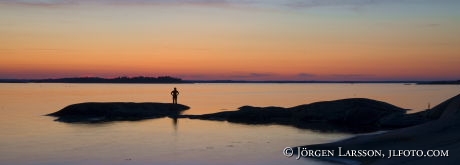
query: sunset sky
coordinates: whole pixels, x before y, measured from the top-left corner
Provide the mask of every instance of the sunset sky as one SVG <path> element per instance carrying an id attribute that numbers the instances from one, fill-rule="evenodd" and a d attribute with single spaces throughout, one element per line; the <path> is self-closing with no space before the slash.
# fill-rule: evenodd
<path id="1" fill-rule="evenodd" d="M 21 78 L 49 78 L 91 76 L 105 77 L 132 76 L 163 76 L 167 75 L 192 80 L 228 79 L 239 80 L 455 80 L 460 79 L 460 0 L 454 0 L 129 0 L 0 0 L 0 79 Z"/>

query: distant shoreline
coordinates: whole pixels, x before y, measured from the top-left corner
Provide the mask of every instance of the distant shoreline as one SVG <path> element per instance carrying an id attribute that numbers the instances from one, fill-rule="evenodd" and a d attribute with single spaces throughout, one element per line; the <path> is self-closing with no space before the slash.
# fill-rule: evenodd
<path id="1" fill-rule="evenodd" d="M 84 84 L 91 83 L 107 83 L 128 84 L 143 84 L 147 83 L 156 84 L 163 84 L 178 83 L 176 84 L 183 83 L 187 83 L 187 82 L 179 78 L 169 77 L 170 76 L 156 77 L 145 77 L 142 76 L 138 77 L 123 77 L 111 78 L 89 77 L 80 77 L 68 78 L 46 79 L 0 79 L 0 83 L 80 83 Z"/>
<path id="2" fill-rule="evenodd" d="M 79 83 L 86 84 L 84 83 L 117 84 L 175 84 L 208 83 L 270 83 L 277 83 L 281 84 L 286 83 L 297 83 L 301 84 L 303 83 L 307 84 L 311 83 L 338 84 L 370 84 L 389 83 L 409 85 L 460 85 L 460 80 L 448 81 L 329 81 L 315 80 L 305 81 L 283 80 L 251 81 L 253 80 L 184 80 L 177 78 L 167 76 L 161 77 L 144 77 L 125 77 L 111 78 L 89 77 L 64 78 L 50 79 L 0 79 L 0 83 Z"/>

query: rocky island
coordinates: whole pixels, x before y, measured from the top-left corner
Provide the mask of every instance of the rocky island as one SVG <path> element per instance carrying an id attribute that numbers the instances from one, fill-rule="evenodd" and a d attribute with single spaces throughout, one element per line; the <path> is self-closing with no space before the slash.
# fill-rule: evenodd
<path id="1" fill-rule="evenodd" d="M 163 103 L 143 103 L 121 102 L 108 102 L 104 103 L 92 102 L 83 103 L 73 104 L 66 107 L 56 112 L 47 115 L 50 116 L 57 117 L 56 121 L 66 122 L 71 123 L 77 122 L 90 123 L 105 122 L 110 121 L 129 121 L 147 119 L 167 117 L 173 117 L 178 116 L 181 112 L 189 109 L 189 107 L 184 105 L 179 104 Z"/>
<path id="2" fill-rule="evenodd" d="M 277 124 L 288 125 L 300 128 L 328 132 L 332 131 L 358 133 L 375 131 L 385 129 L 392 129 L 405 127 L 426 122 L 426 120 L 413 117 L 407 117 L 407 110 L 387 103 L 375 100 L 363 98 L 352 98 L 329 101 L 324 101 L 287 108 L 279 107 L 262 107 L 244 106 L 235 111 L 227 111 L 209 114 L 199 115 L 180 115 L 179 118 L 185 118 L 207 120 L 226 121 L 234 123 L 249 124 Z M 399 120 L 405 118 L 404 122 Z"/>
<path id="3" fill-rule="evenodd" d="M 159 103 L 146 103 L 112 102 L 100 103 L 92 102 L 73 104 L 48 115 L 57 117 L 57 121 L 72 123 L 77 122 L 95 123 L 99 122 L 114 121 L 138 120 L 167 117 L 197 119 L 204 120 L 225 121 L 242 124 L 276 124 L 292 126 L 303 129 L 308 129 L 325 132 L 336 132 L 363 133 L 384 130 L 388 130 L 407 127 L 421 124 L 437 119 L 442 114 L 437 110 L 445 104 L 442 104 L 430 110 L 420 112 L 411 114 L 406 114 L 407 110 L 381 101 L 363 98 L 352 98 L 329 101 L 324 101 L 287 108 L 271 106 L 267 107 L 241 106 L 238 110 L 199 115 L 181 115 L 182 111 L 189 109 L 189 107 L 181 104 Z"/>
<path id="4" fill-rule="evenodd" d="M 414 114 L 406 119 L 425 118 L 428 122 L 414 126 L 381 133 L 357 136 L 352 138 L 331 143 L 302 146 L 299 148 L 306 148 L 309 150 L 327 150 L 337 153 L 333 156 L 323 157 L 311 157 L 324 160 L 337 162 L 345 164 L 371 164 L 375 165 L 392 164 L 420 165 L 429 164 L 457 164 L 459 159 L 457 154 L 460 154 L 460 94 L 438 105 L 431 109 Z M 346 150 L 352 150 L 371 151 L 373 150 L 382 151 L 382 157 L 362 156 L 353 155 L 341 156 L 337 154 L 339 149 Z M 431 150 L 435 155 L 437 150 L 439 154 L 445 155 L 440 157 L 433 157 L 429 155 Z M 293 151 L 298 154 L 298 150 Z"/>
<path id="5" fill-rule="evenodd" d="M 308 157 L 298 153 L 301 149 L 328 151 L 335 154 L 325 157 L 309 157 L 312 158 L 333 161 L 345 164 L 436 164 L 454 164 L 458 162 L 456 154 L 460 153 L 460 94 L 434 107 L 417 113 L 407 114 L 407 110 L 387 103 L 375 100 L 362 98 L 354 98 L 319 102 L 287 108 L 279 107 L 262 107 L 244 106 L 234 111 L 227 111 L 201 115 L 181 115 L 182 111 L 189 109 L 189 107 L 181 104 L 157 103 L 132 103 L 120 102 L 98 103 L 82 103 L 70 105 L 61 110 L 47 115 L 57 117 L 57 121 L 74 123 L 75 122 L 94 123 L 112 121 L 123 121 L 148 119 L 166 117 L 224 121 L 245 124 L 280 124 L 321 131 L 336 131 L 356 133 L 361 133 L 382 130 L 390 131 L 360 135 L 336 142 L 324 144 L 316 144 L 297 147 L 292 152 L 300 157 Z M 424 154 L 430 150 L 443 150 L 448 156 L 436 158 L 423 156 L 405 156 L 397 155 L 398 151 L 415 150 Z M 376 157 L 348 154 L 348 151 L 375 151 L 383 154 Z"/>

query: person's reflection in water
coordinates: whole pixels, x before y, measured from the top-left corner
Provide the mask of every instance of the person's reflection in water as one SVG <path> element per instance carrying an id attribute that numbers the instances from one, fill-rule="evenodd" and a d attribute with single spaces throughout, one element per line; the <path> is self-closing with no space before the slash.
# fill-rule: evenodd
<path id="1" fill-rule="evenodd" d="M 177 116 L 173 117 L 172 118 L 174 129 L 176 132 L 178 128 L 178 120 Z"/>

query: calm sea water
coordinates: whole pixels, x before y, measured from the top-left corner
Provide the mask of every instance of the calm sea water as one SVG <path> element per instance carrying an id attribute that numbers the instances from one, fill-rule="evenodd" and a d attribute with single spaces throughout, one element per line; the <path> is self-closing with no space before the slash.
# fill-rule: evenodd
<path id="1" fill-rule="evenodd" d="M 171 102 L 169 91 L 176 86 L 180 91 L 179 102 L 192 107 L 185 114 L 201 114 L 229 110 L 234 110 L 243 105 L 289 107 L 319 101 L 356 97 L 370 98 L 388 102 L 401 107 L 413 109 L 413 112 L 425 109 L 429 103 L 433 106 L 460 93 L 460 86 L 450 85 L 415 85 L 393 84 L 34 84 L 30 84 L 0 84 L 0 164 L 67 164 L 71 165 L 82 164 L 193 164 L 201 165 L 224 164 L 328 164 L 324 162 L 319 162 L 312 160 L 299 160 L 284 157 L 281 152 L 284 147 L 336 141 L 353 135 L 338 133 L 323 133 L 276 125 L 243 125 L 224 122 L 180 119 L 176 125 L 168 118 L 128 122 L 113 122 L 101 124 L 67 124 L 53 121 L 54 117 L 42 116 L 59 110 L 67 105 L 82 102 Z"/>

